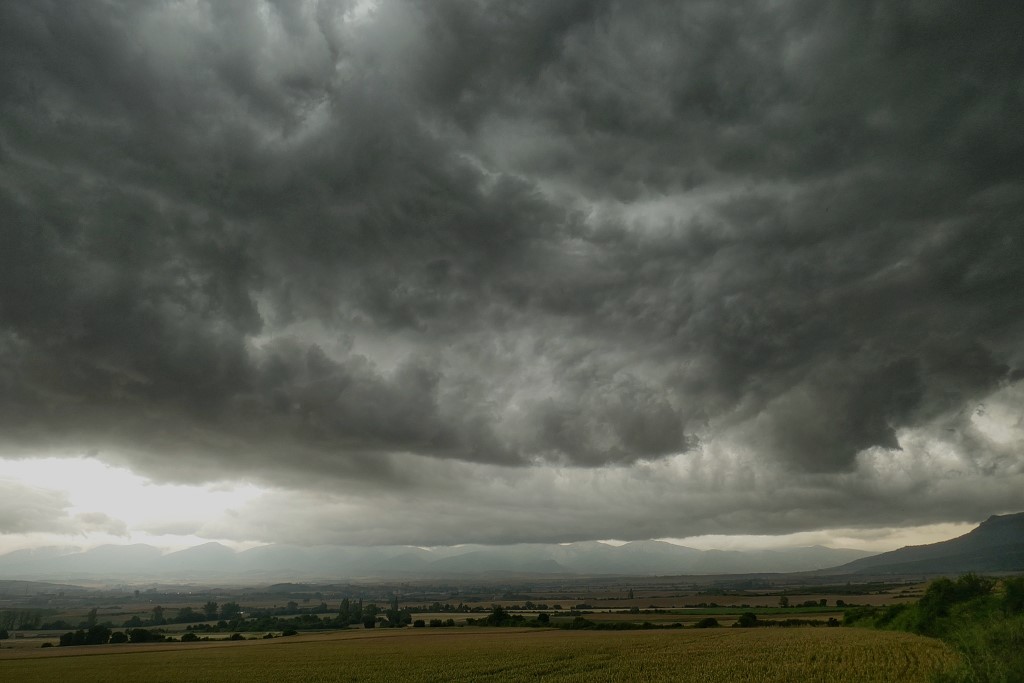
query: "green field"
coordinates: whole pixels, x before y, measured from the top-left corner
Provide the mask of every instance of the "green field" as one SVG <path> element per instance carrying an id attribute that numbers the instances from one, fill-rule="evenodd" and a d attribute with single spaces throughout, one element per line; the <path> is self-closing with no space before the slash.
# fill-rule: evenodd
<path id="1" fill-rule="evenodd" d="M 109 683 L 205 681 L 243 681 L 247 683 L 342 681 L 675 681 L 928 681 L 932 674 L 955 663 L 955 655 L 940 641 L 903 633 L 841 628 L 779 628 L 611 632 L 461 628 L 440 630 L 412 629 L 381 631 L 354 630 L 313 636 L 227 643 L 95 646 L 50 648 L 0 657 L 2 680 L 26 683 L 47 681 Z"/>

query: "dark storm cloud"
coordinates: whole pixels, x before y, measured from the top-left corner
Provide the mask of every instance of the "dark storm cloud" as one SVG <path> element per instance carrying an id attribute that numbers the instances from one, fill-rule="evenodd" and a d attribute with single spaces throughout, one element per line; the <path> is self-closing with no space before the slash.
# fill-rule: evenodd
<path id="1" fill-rule="evenodd" d="M 1022 357 L 1024 161 L 1021 12 L 1010 3 L 674 2 L 393 2 L 374 7 L 342 2 L 5 3 L 0 10 L 0 218 L 0 427 L 11 452 L 97 450 L 169 479 L 207 479 L 238 473 L 297 484 L 302 478 L 413 487 L 402 458 L 412 455 L 503 465 L 627 465 L 693 451 L 721 440 L 758 451 L 761 465 L 814 475 L 857 472 L 859 452 L 881 447 L 899 459 L 900 430 L 943 429 L 994 391 L 1019 380 Z"/>

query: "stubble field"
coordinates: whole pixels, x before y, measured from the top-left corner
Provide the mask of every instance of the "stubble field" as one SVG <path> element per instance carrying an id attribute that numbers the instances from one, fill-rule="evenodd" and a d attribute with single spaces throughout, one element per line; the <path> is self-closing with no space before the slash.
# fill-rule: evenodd
<path id="1" fill-rule="evenodd" d="M 204 681 L 243 681 L 247 683 L 353 681 L 657 681 L 923 681 L 955 662 L 955 655 L 939 641 L 902 633 L 843 628 L 774 628 L 612 632 L 459 628 L 447 630 L 350 631 L 270 640 L 217 643 L 65 647 L 6 653 L 0 659 L 2 679 L 26 683 L 46 681 L 109 683 Z"/>

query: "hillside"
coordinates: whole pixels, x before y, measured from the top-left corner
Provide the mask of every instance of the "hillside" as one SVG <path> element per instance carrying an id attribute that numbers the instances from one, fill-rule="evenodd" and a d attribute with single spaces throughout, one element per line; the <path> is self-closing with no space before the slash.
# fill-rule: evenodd
<path id="1" fill-rule="evenodd" d="M 1024 513 L 991 517 L 967 534 L 950 540 L 921 546 L 908 546 L 897 550 L 859 559 L 825 571 L 830 574 L 918 574 L 959 574 L 969 572 L 989 572 L 1024 571 Z"/>

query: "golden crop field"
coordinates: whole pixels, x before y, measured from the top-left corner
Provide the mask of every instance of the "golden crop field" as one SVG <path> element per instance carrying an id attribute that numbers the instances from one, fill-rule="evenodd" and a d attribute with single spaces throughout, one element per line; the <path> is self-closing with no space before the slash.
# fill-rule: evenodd
<path id="1" fill-rule="evenodd" d="M 903 633 L 844 628 L 732 629 L 609 632 L 459 628 L 441 630 L 357 631 L 271 640 L 150 646 L 102 646 L 44 649 L 36 657 L 0 657 L 0 672 L 5 680 L 27 683 L 47 681 L 106 683 L 205 681 L 244 681 L 248 683 L 363 681 L 565 681 L 836 681 L 927 681 L 933 672 L 952 664 L 956 658 L 942 642 Z"/>

